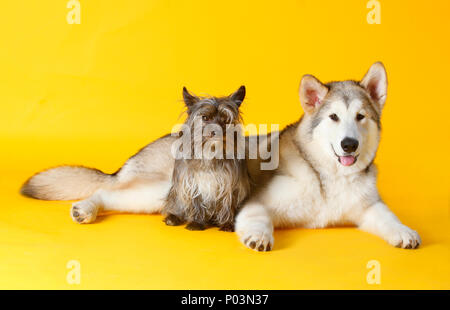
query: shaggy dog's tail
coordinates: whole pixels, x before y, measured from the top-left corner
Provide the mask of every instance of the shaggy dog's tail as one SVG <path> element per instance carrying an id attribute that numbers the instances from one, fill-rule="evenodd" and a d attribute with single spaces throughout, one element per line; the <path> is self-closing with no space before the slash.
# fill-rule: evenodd
<path id="1" fill-rule="evenodd" d="M 61 167 L 52 168 L 38 173 L 33 176 L 24 183 L 20 191 L 25 196 L 45 200 L 75 200 L 87 198 L 95 192 L 98 188 L 108 187 L 114 183 L 116 178 L 116 174 L 106 174 L 99 170 L 80 166 L 59 166 Z"/>

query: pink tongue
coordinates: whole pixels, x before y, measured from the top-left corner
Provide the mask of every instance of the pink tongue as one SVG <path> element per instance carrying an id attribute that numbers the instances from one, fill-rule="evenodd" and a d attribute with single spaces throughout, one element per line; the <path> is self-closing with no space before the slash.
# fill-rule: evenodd
<path id="1" fill-rule="evenodd" d="M 340 156 L 339 159 L 340 159 L 340 163 L 345 166 L 348 166 L 353 164 L 355 160 L 355 157 L 351 156 Z"/>

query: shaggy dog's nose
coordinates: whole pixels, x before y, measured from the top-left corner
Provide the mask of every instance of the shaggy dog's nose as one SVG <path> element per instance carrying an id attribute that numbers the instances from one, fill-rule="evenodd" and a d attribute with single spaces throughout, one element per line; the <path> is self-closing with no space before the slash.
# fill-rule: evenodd
<path id="1" fill-rule="evenodd" d="M 357 150 L 359 144 L 358 140 L 351 138 L 345 137 L 341 142 L 341 146 L 344 151 L 348 153 L 351 153 Z"/>

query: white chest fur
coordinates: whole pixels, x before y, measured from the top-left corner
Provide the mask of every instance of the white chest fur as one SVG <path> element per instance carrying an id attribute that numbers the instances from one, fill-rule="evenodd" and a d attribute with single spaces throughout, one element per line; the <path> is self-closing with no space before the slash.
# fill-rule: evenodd
<path id="1" fill-rule="evenodd" d="M 289 169 L 291 173 L 275 176 L 261 198 L 271 213 L 276 227 L 296 227 L 301 226 L 311 228 L 318 228 L 347 223 L 360 214 L 373 200 L 378 198 L 375 183 L 375 178 L 372 172 L 362 172 L 346 176 L 321 176 L 316 172 L 305 162 L 297 162 L 295 170 Z"/>

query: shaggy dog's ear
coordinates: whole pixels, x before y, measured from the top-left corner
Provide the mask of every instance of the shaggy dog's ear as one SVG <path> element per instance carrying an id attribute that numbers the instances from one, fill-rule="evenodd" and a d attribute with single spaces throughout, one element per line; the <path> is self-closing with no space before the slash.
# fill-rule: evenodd
<path id="1" fill-rule="evenodd" d="M 183 87 L 183 99 L 185 103 L 188 108 L 195 104 L 195 103 L 199 101 L 199 98 L 196 96 L 188 92 L 187 88 L 185 87 Z"/>
<path id="2" fill-rule="evenodd" d="M 246 94 L 246 89 L 244 85 L 241 85 L 239 89 L 232 94 L 230 95 L 230 99 L 236 103 L 238 107 L 240 106 L 244 99 Z"/>
<path id="3" fill-rule="evenodd" d="M 369 70 L 359 84 L 364 87 L 368 93 L 371 99 L 379 106 L 380 110 L 383 108 L 386 99 L 387 93 L 387 76 L 386 71 L 384 65 L 380 62 L 376 62 L 371 66 Z"/>
<path id="4" fill-rule="evenodd" d="M 315 112 L 318 107 L 322 104 L 323 100 L 329 91 L 328 87 L 321 83 L 318 79 L 311 75 L 305 75 L 302 79 L 300 85 L 299 94 L 302 107 L 305 112 L 309 114 Z"/>

